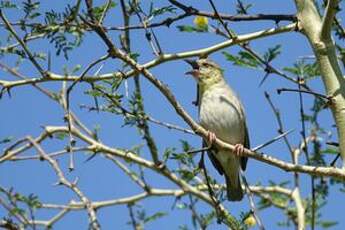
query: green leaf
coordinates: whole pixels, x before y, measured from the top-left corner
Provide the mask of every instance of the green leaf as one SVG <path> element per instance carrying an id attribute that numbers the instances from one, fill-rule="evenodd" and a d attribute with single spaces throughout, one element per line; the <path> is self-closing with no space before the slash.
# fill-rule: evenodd
<path id="1" fill-rule="evenodd" d="M 318 65 L 317 62 L 311 63 L 305 63 L 305 61 L 304 60 L 296 62 L 292 67 L 287 67 L 283 68 L 283 70 L 300 77 L 304 79 L 305 80 L 309 80 L 320 76 L 320 70 Z"/>
<path id="2" fill-rule="evenodd" d="M 281 52 L 280 47 L 281 49 L 281 45 L 276 45 L 275 47 L 271 48 L 269 48 L 267 52 L 264 55 L 264 60 L 268 63 L 270 62 L 280 54 Z"/>
<path id="3" fill-rule="evenodd" d="M 167 6 L 159 8 L 151 8 L 150 11 L 150 16 L 156 16 L 161 15 L 167 12 L 172 13 L 176 13 L 177 8 L 171 5 L 170 5 L 168 6 Z"/>
<path id="4" fill-rule="evenodd" d="M 10 1 L 6 1 L 2 0 L 0 3 L 0 9 L 7 8 L 18 8 L 16 4 L 15 4 Z"/>
<path id="5" fill-rule="evenodd" d="M 215 211 L 213 211 L 205 215 L 201 214 L 200 216 L 202 219 L 203 225 L 206 226 L 210 225 L 212 222 L 212 221 L 216 216 L 216 215 Z"/>
<path id="6" fill-rule="evenodd" d="M 181 209 L 186 209 L 187 207 L 187 205 L 183 203 L 178 203 L 177 205 L 176 203 L 176 208 Z"/>
<path id="7" fill-rule="evenodd" d="M 147 223 L 158 219 L 163 217 L 167 215 L 167 213 L 163 212 L 158 212 L 153 215 L 148 217 L 147 217 L 144 219 L 144 223 Z"/>
<path id="8" fill-rule="evenodd" d="M 166 162 L 170 157 L 174 152 L 175 154 L 176 148 L 170 147 L 169 147 L 165 149 L 163 155 L 163 162 Z"/>
<path id="9" fill-rule="evenodd" d="M 330 154 L 334 155 L 339 154 L 339 149 L 335 148 L 328 148 L 324 150 L 321 150 L 321 153 L 326 154 Z"/>
<path id="10" fill-rule="evenodd" d="M 236 4 L 236 10 L 237 14 L 247 14 L 247 11 L 254 5 L 252 4 L 246 4 L 242 2 L 241 3 L 240 5 L 239 2 Z"/>
<path id="11" fill-rule="evenodd" d="M 40 208 L 42 205 L 38 198 L 39 197 L 33 194 L 31 194 L 23 200 L 25 201 L 23 202 L 27 203 L 28 206 L 34 209 Z"/>
<path id="12" fill-rule="evenodd" d="M 187 141 L 183 140 L 179 140 L 182 145 L 182 149 L 185 153 L 186 152 L 193 150 L 193 147 L 191 146 L 190 145 Z"/>
<path id="13" fill-rule="evenodd" d="M 64 132 L 58 132 L 54 134 L 54 137 L 60 140 L 64 140 L 67 136 L 68 135 Z"/>
<path id="14" fill-rule="evenodd" d="M 137 61 L 139 56 L 141 55 L 138 53 L 130 53 L 129 56 L 135 61 Z"/>
<path id="15" fill-rule="evenodd" d="M 178 28 L 180 32 L 200 32 L 198 33 L 208 32 L 208 26 L 198 27 L 191 26 L 187 25 L 180 25 L 176 27 Z"/>
<path id="16" fill-rule="evenodd" d="M 93 14 L 98 21 L 101 17 L 103 13 L 106 9 L 108 5 L 108 3 L 105 3 L 105 4 L 98 6 L 97 6 L 92 9 L 93 13 Z M 117 4 L 115 2 L 111 1 L 110 5 L 108 9 L 108 10 L 115 7 Z"/>
<path id="17" fill-rule="evenodd" d="M 190 181 L 195 177 L 196 173 L 196 171 L 192 170 L 194 171 L 190 171 L 186 169 L 178 169 L 177 171 L 185 181 Z"/>
<path id="18" fill-rule="evenodd" d="M 49 39 L 49 42 L 54 44 L 56 51 L 56 55 L 63 54 L 66 60 L 68 59 L 68 55 L 70 51 L 81 44 L 83 36 L 85 31 L 85 27 L 77 26 L 79 23 L 76 16 L 79 8 L 76 6 L 72 7 L 68 4 L 63 12 L 56 12 L 52 10 L 48 12 L 45 12 L 45 16 L 44 20 L 46 25 L 42 26 L 37 25 L 33 27 L 32 32 L 34 34 L 38 34 L 45 33 L 47 38 Z M 71 34 L 73 36 L 67 36 Z"/>
<path id="19" fill-rule="evenodd" d="M 186 165 L 191 161 L 191 156 L 189 154 L 183 153 L 172 153 L 170 159 L 176 160 Z"/>
<path id="20" fill-rule="evenodd" d="M 322 228 L 329 228 L 333 227 L 339 223 L 335 221 L 322 221 L 320 224 Z"/>
<path id="21" fill-rule="evenodd" d="M 222 52 L 222 53 L 226 58 L 227 60 L 233 62 L 237 62 L 239 58 L 225 51 Z"/>
<path id="22" fill-rule="evenodd" d="M 235 65 L 257 69 L 260 67 L 260 63 L 253 55 L 246 51 L 240 51 L 238 54 L 238 56 L 233 55 L 225 51 L 222 52 L 222 53 L 228 61 L 230 61 Z"/>
<path id="23" fill-rule="evenodd" d="M 19 215 L 17 214 L 21 215 L 24 215 L 25 214 L 25 210 L 21 209 L 22 208 L 14 207 L 16 208 L 12 208 L 10 211 L 10 214 L 13 215 Z"/>
<path id="24" fill-rule="evenodd" d="M 7 137 L 3 138 L 5 139 L 0 140 L 0 144 L 3 144 L 11 142 L 14 138 L 13 136 L 9 136 Z"/>
<path id="25" fill-rule="evenodd" d="M 27 15 L 25 16 L 29 18 L 33 15 L 38 13 L 36 12 L 35 12 L 39 7 L 40 6 L 40 2 L 36 2 L 28 0 L 26 1 L 28 2 L 23 2 L 23 7 L 24 13 Z"/>
<path id="26" fill-rule="evenodd" d="M 31 19 L 33 19 L 41 15 L 39 12 L 36 12 L 32 14 L 28 17 Z"/>
<path id="27" fill-rule="evenodd" d="M 77 73 L 81 68 L 81 65 L 79 64 L 75 66 L 74 67 L 71 72 L 73 74 Z"/>
<path id="28" fill-rule="evenodd" d="M 177 228 L 180 230 L 188 230 L 190 229 L 186 226 L 188 225 L 181 225 Z"/>

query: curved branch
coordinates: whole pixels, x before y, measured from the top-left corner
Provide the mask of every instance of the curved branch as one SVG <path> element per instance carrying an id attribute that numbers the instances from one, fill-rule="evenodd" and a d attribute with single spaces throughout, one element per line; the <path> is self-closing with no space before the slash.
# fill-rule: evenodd
<path id="1" fill-rule="evenodd" d="M 177 53 L 168 54 L 164 54 L 140 66 L 140 68 L 150 69 L 162 63 L 170 61 L 183 59 L 191 57 L 201 56 L 207 54 L 211 54 L 215 52 L 237 44 L 242 43 L 256 39 L 273 35 L 288 32 L 295 31 L 297 24 L 293 23 L 288 25 L 276 28 L 273 28 L 242 35 L 239 35 L 234 39 L 227 40 L 209 47 Z M 79 78 L 79 76 L 65 76 L 50 72 L 47 72 L 45 78 L 34 78 L 26 79 L 15 81 L 9 81 L 1 80 L 0 85 L 2 85 L 3 89 L 10 89 L 14 87 L 32 84 L 34 84 L 52 81 L 77 81 Z M 112 79 L 113 78 L 128 78 L 134 76 L 136 72 L 135 70 L 131 70 L 125 73 L 121 72 L 110 73 L 104 74 L 97 76 L 91 76 L 85 75 L 82 80 L 83 81 L 92 83 L 93 82 Z"/>

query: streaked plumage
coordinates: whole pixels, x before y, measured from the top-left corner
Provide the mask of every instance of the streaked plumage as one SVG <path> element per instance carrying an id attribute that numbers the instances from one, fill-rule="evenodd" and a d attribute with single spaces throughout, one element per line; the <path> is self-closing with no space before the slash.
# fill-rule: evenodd
<path id="1" fill-rule="evenodd" d="M 200 124 L 209 131 L 215 134 L 217 138 L 232 144 L 242 144 L 244 147 L 249 148 L 249 142 L 248 133 L 245 121 L 245 116 L 242 104 L 230 86 L 225 82 L 222 71 L 218 65 L 208 59 L 199 59 L 193 66 L 194 70 L 188 73 L 194 76 L 198 83 L 199 93 L 199 114 Z M 219 173 L 225 176 L 227 188 L 227 195 L 229 200 L 234 201 L 240 201 L 244 197 L 239 175 L 240 167 L 245 170 L 247 161 L 247 157 L 238 157 L 233 153 L 226 151 L 221 151 L 213 150 L 208 154 L 213 164 Z"/>

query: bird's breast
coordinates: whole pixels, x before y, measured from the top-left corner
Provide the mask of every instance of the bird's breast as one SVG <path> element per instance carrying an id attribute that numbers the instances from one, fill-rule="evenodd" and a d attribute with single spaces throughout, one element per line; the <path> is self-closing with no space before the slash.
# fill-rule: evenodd
<path id="1" fill-rule="evenodd" d="M 234 144 L 241 143 L 243 142 L 244 132 L 243 122 L 241 119 L 241 115 L 239 110 L 236 106 L 240 105 L 235 96 L 231 96 L 222 90 L 215 89 L 205 92 L 201 99 L 201 102 L 199 114 L 200 122 L 203 127 L 208 130 L 215 133 L 217 137 L 227 142 Z"/>

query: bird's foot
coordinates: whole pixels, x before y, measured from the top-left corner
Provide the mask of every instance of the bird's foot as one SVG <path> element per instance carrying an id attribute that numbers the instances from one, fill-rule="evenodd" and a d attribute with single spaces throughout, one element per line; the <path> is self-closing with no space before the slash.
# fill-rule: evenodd
<path id="1" fill-rule="evenodd" d="M 244 146 L 241 144 L 235 144 L 234 148 L 234 152 L 237 157 L 241 157 L 243 154 L 244 150 Z"/>
<path id="2" fill-rule="evenodd" d="M 210 131 L 208 131 L 207 136 L 208 143 L 209 147 L 212 147 L 217 137 L 216 137 L 215 133 L 214 133 Z"/>

